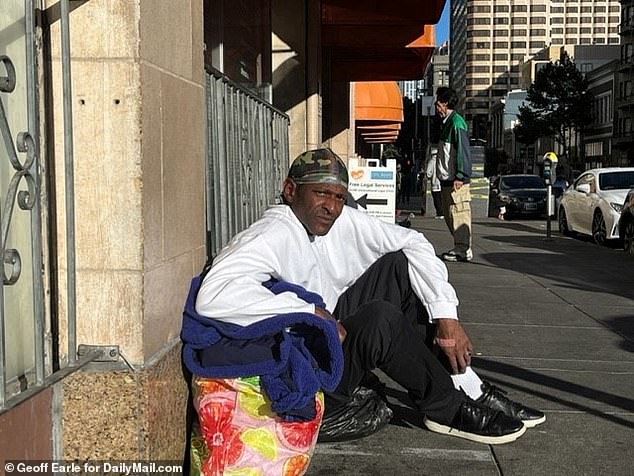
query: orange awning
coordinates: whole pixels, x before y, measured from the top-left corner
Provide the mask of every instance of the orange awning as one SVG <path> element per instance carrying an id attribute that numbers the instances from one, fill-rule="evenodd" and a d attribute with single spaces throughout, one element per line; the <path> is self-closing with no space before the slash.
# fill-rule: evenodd
<path id="1" fill-rule="evenodd" d="M 354 83 L 355 112 L 354 116 L 356 121 L 384 121 L 391 124 L 400 123 L 404 121 L 402 95 L 397 83 L 393 81 L 375 81 L 373 82 L 360 82 Z"/>
<path id="2" fill-rule="evenodd" d="M 403 102 L 401 92 L 396 82 L 391 81 L 354 82 L 355 120 L 356 133 L 367 143 L 391 143 L 397 139 L 404 118 L 403 111 Z"/>

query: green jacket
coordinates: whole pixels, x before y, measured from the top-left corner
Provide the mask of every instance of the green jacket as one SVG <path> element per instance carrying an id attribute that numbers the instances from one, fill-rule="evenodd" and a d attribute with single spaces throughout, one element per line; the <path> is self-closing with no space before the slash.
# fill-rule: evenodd
<path id="1" fill-rule="evenodd" d="M 456 179 L 469 184 L 472 173 L 472 164 L 471 159 L 470 144 L 467 125 L 463 117 L 453 110 L 451 113 L 443 122 L 440 134 L 437 159 L 437 173 L 438 177 L 441 182 L 452 182 Z"/>

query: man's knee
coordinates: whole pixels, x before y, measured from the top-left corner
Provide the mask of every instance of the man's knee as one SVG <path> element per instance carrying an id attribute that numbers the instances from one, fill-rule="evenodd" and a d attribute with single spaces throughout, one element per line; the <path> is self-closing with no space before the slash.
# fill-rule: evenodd
<path id="1" fill-rule="evenodd" d="M 378 259 L 376 263 L 380 263 L 384 265 L 390 265 L 394 267 L 407 267 L 408 263 L 407 258 L 402 250 L 391 252 L 384 255 Z"/>
<path id="2" fill-rule="evenodd" d="M 401 309 L 397 306 L 389 302 L 377 300 L 365 304 L 359 308 L 358 312 L 344 320 L 343 324 L 349 334 L 363 335 L 375 338 L 388 338 L 395 332 L 395 328 L 399 326 L 402 322 L 403 318 Z"/>

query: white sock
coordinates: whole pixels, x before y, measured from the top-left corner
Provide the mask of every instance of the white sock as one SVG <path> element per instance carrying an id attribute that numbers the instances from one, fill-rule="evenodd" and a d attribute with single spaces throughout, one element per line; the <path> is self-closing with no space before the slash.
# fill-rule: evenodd
<path id="1" fill-rule="evenodd" d="M 483 392 L 482 391 L 481 386 L 483 382 L 470 366 L 468 366 L 464 374 L 456 374 L 451 376 L 455 388 L 459 390 L 461 389 L 471 398 L 475 400 L 481 396 Z"/>

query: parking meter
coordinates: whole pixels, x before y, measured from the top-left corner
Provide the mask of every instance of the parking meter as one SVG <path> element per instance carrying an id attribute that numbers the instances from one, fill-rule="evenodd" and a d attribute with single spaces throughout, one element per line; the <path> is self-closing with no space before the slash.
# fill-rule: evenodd
<path id="1" fill-rule="evenodd" d="M 543 177 L 546 184 L 547 185 L 551 185 L 552 165 L 552 160 L 548 158 L 544 158 L 543 163 Z"/>
<path id="2" fill-rule="evenodd" d="M 552 165 L 552 159 L 545 157 L 543 161 L 543 175 L 544 181 L 547 186 L 547 206 L 546 229 L 547 239 L 551 239 L 551 215 L 553 214 L 552 191 L 551 179 Z"/>

